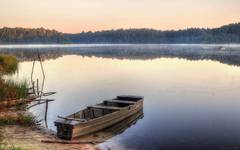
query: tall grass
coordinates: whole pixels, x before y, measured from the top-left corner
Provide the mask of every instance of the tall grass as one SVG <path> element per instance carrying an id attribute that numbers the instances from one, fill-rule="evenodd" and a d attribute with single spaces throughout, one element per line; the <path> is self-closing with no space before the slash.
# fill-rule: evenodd
<path id="1" fill-rule="evenodd" d="M 17 59 L 13 56 L 9 55 L 0 55 L 0 76 L 6 74 L 4 75 L 11 74 L 15 73 L 18 69 L 18 63 Z"/>
<path id="2" fill-rule="evenodd" d="M 10 99 L 9 100 L 13 99 L 26 98 L 28 95 L 28 82 L 25 80 L 21 81 L 17 81 L 7 80 L 0 79 L 0 100 L 6 100 Z"/>
<path id="3" fill-rule="evenodd" d="M 9 116 L 11 115 L 4 117 L 0 118 L 0 128 L 1 126 L 10 125 L 14 125 L 29 126 L 33 126 L 37 125 L 38 121 L 39 122 L 35 116 L 28 114 L 21 114 L 20 112 L 20 114 Z"/>
<path id="4" fill-rule="evenodd" d="M 19 81 L 7 80 L 3 79 L 3 75 L 9 75 L 15 73 L 18 69 L 19 68 L 17 59 L 13 56 L 9 55 L 0 55 L 0 100 L 9 100 L 14 99 L 25 98 L 27 97 L 28 89 L 28 85 L 26 81 Z"/>
<path id="5" fill-rule="evenodd" d="M 18 69 L 18 63 L 17 59 L 13 56 L 7 55 L 0 55 L 0 101 L 3 100 L 9 100 L 13 99 L 26 98 L 28 93 L 28 84 L 26 80 L 20 81 L 7 80 L 3 79 L 3 75 L 7 75 L 14 74 Z M 14 124 L 25 125 L 33 125 L 37 122 L 36 121 L 35 117 L 21 114 L 16 117 L 12 117 L 1 118 L 0 121 L 0 126 L 3 125 Z M 5 147 L 3 142 L 3 134 L 0 129 L 0 150 L 25 150 L 25 149 L 18 147 L 13 146 L 9 148 Z"/>

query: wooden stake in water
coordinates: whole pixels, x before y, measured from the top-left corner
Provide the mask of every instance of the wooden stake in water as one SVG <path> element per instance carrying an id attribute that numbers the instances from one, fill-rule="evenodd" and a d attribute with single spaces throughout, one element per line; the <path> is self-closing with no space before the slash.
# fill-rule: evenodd
<path id="1" fill-rule="evenodd" d="M 36 94 L 35 87 L 35 82 L 33 81 L 32 83 L 33 93 Z"/>
<path id="2" fill-rule="evenodd" d="M 37 78 L 37 94 L 39 97 L 39 80 Z"/>
<path id="3" fill-rule="evenodd" d="M 46 102 L 45 111 L 45 116 L 44 121 L 45 119 L 46 128 L 48 126 L 47 123 L 47 119 L 48 107 L 48 101 L 49 103 L 48 99 Z"/>

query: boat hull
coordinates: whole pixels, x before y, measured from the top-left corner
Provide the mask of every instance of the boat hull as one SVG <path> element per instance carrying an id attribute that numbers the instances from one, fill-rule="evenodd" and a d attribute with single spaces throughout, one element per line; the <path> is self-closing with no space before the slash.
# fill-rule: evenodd
<path id="1" fill-rule="evenodd" d="M 137 113 L 141 110 L 143 109 L 143 99 L 140 100 L 135 103 L 135 104 L 124 107 L 118 111 L 105 115 L 89 121 L 85 122 L 76 123 L 72 123 L 72 121 L 65 121 L 59 120 L 55 122 L 55 126 L 57 127 L 57 136 L 63 139 L 71 140 L 72 139 L 78 137 L 95 132 L 102 130 L 115 124 L 122 121 L 127 118 Z"/>

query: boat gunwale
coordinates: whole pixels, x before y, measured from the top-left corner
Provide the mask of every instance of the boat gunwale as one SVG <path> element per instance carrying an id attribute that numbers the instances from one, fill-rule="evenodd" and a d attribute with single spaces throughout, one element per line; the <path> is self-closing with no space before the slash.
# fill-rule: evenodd
<path id="1" fill-rule="evenodd" d="M 119 110 L 116 110 L 112 112 L 98 117 L 93 119 L 86 120 L 85 122 L 81 122 L 76 120 L 73 120 L 70 122 L 66 122 L 66 121 L 70 121 L 71 120 L 68 120 L 59 118 L 59 119 L 55 121 L 55 124 L 67 124 L 73 127 L 74 129 L 74 126 L 81 125 L 79 124 L 83 125 L 94 122 L 95 121 L 99 120 L 103 118 L 105 118 L 118 113 L 118 112 L 128 108 L 137 104 L 138 103 L 139 103 L 144 100 L 143 99 L 142 97 L 141 100 L 140 98 L 137 102 L 136 100 L 134 104 L 123 107 Z M 87 109 L 89 107 L 87 106 L 88 107 L 84 109 L 72 114 L 67 116 L 66 118 L 67 118 L 77 113 L 79 113 Z M 100 104 L 95 104 L 98 105 L 103 103 L 98 103 Z M 72 121 L 75 121 L 76 123 L 73 122 Z M 98 109 L 97 107 L 96 109 Z"/>
<path id="2" fill-rule="evenodd" d="M 89 123 L 90 125 L 83 127 L 82 126 L 83 131 L 85 128 L 89 128 L 89 127 L 101 124 L 105 121 L 101 122 L 94 123 L 92 126 L 91 123 Z M 114 120 L 119 117 L 117 116 L 113 117 L 115 118 L 110 118 L 110 120 Z M 136 108 L 132 110 L 130 111 L 133 112 L 139 109 L 140 108 Z M 76 124 L 74 127 L 78 128 L 76 127 L 81 124 L 79 123 L 80 124 Z M 121 112 L 122 111 L 117 111 L 117 113 L 123 113 L 123 111 Z M 122 117 L 123 119 L 126 117 Z M 111 114 L 113 115 L 112 112 Z M 109 118 L 109 117 L 108 116 L 108 118 Z M 73 129 L 74 129 L 75 128 L 73 128 Z"/>
<path id="3" fill-rule="evenodd" d="M 103 118 L 106 118 L 112 115 L 114 115 L 124 110 L 125 109 L 130 109 L 128 108 L 132 106 L 134 105 L 129 105 L 129 106 L 124 107 L 120 110 L 117 110 L 113 112 L 99 117 L 92 119 L 89 120 L 85 122 L 79 122 L 76 124 L 72 126 L 76 126 L 81 124 L 82 125 L 86 124 L 91 123 L 94 121 L 97 121 Z M 135 106 L 137 103 L 141 103 L 139 102 L 144 100 L 142 99 L 140 100 L 134 104 Z"/>

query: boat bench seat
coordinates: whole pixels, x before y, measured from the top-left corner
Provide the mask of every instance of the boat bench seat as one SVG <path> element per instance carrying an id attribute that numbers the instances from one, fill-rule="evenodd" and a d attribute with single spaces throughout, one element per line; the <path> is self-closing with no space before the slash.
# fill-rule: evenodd
<path id="1" fill-rule="evenodd" d="M 118 100 L 105 100 L 105 102 L 113 102 L 125 104 L 135 104 L 137 102 L 132 101 Z"/>
<path id="2" fill-rule="evenodd" d="M 121 107 L 107 106 L 95 105 L 93 106 L 88 106 L 88 108 L 93 108 L 100 109 L 104 109 L 115 110 L 119 110 L 123 109 Z"/>
<path id="3" fill-rule="evenodd" d="M 68 117 L 56 116 L 59 118 L 65 120 L 75 121 L 86 122 L 88 120 L 84 119 L 76 118 Z"/>

